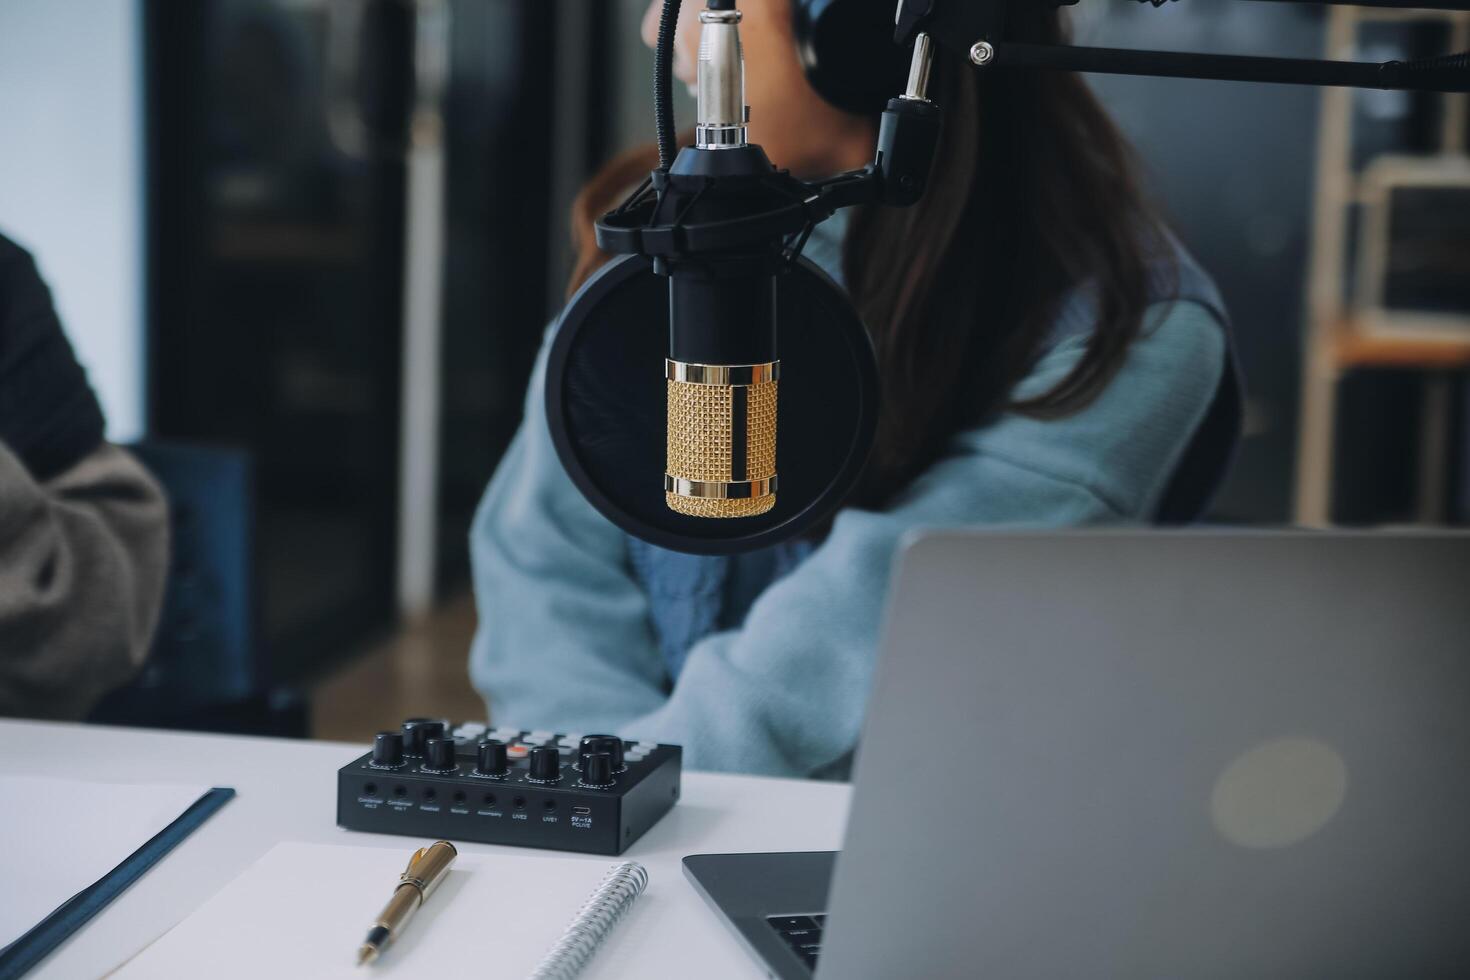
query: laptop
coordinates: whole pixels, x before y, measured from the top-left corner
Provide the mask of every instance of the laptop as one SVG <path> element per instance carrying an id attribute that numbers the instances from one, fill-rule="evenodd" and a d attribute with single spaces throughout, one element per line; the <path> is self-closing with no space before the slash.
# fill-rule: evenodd
<path id="1" fill-rule="evenodd" d="M 854 783 L 844 849 L 834 853 L 698 855 L 685 858 L 686 874 L 774 978 L 1172 977 L 1431 977 L 1470 972 L 1470 534 L 1122 532 L 1048 534 L 933 533 L 911 542 L 898 562 Z"/>

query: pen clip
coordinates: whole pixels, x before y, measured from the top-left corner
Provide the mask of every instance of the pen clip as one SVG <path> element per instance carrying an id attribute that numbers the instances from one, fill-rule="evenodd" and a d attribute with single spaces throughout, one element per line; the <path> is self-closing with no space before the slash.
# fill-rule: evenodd
<path id="1" fill-rule="evenodd" d="M 428 847 L 421 847 L 413 853 L 404 872 L 400 875 L 399 886 L 411 885 L 419 891 L 422 899 L 426 898 L 443 878 L 457 855 L 456 849 L 447 841 L 439 841 Z"/>
<path id="2" fill-rule="evenodd" d="M 416 867 L 422 862 L 428 849 L 421 846 L 412 854 L 404 871 L 400 876 L 400 884 L 413 884 L 422 891 L 426 883 L 415 873 Z"/>

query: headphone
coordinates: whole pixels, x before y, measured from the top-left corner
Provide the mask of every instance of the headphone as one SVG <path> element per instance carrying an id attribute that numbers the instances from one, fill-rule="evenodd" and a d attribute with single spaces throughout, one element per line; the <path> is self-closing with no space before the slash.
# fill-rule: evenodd
<path id="1" fill-rule="evenodd" d="M 793 0 L 795 35 L 809 81 L 823 99 L 838 108 L 860 114 L 878 114 L 888 101 L 903 90 L 909 63 L 909 54 L 893 43 L 895 0 Z"/>

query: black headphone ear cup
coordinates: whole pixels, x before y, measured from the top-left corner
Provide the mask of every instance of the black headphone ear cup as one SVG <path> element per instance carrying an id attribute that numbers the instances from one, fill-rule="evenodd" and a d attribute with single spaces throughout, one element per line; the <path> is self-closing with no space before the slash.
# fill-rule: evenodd
<path id="1" fill-rule="evenodd" d="M 794 29 L 798 48 L 810 84 L 825 101 L 845 111 L 861 114 L 881 113 L 888 100 L 902 93 L 908 66 L 908 54 L 893 43 L 895 0 L 793 0 Z"/>

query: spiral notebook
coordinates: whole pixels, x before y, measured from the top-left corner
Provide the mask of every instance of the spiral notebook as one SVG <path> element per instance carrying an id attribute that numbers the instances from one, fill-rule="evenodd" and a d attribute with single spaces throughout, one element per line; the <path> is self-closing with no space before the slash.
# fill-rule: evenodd
<path id="1" fill-rule="evenodd" d="M 636 865 L 610 865 L 608 860 L 544 855 L 481 856 L 461 853 L 452 869 L 400 938 L 369 969 L 356 967 L 356 951 L 415 847 L 427 842 L 405 839 L 400 847 L 366 847 L 281 843 L 172 930 L 112 974 L 122 978 L 206 976 L 214 980 L 258 980 L 262 977 L 352 978 L 356 980 L 462 975 L 569 980 L 582 962 L 615 954 L 620 932 L 619 917 L 637 915 L 637 898 L 647 878 Z"/>

